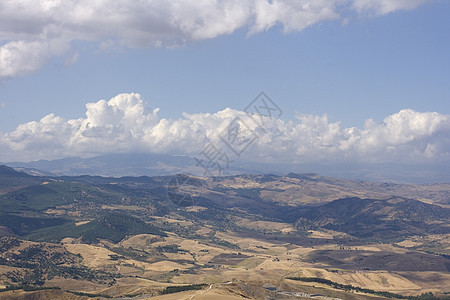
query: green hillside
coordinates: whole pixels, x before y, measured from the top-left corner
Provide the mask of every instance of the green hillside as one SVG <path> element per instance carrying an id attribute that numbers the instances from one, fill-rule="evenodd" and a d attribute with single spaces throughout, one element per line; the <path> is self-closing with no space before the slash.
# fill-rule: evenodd
<path id="1" fill-rule="evenodd" d="M 8 188 L 26 186 L 39 183 L 42 180 L 38 177 L 34 177 L 23 172 L 18 172 L 13 169 L 9 167 L 4 165 L 0 165 L 0 193 L 4 189 Z"/>
<path id="2" fill-rule="evenodd" d="M 22 236 L 29 234 L 34 231 L 44 228 L 56 226 L 60 226 L 69 222 L 69 220 L 61 218 L 52 218 L 46 217 L 47 218 L 34 217 L 28 217 L 16 215 L 15 214 L 3 213 L 0 212 L 0 225 L 9 228 L 14 234 Z"/>
<path id="3" fill-rule="evenodd" d="M 7 212 L 17 212 L 27 210 L 40 211 L 60 205 L 70 204 L 75 202 L 82 203 L 92 202 L 99 203 L 114 203 L 121 200 L 123 196 L 121 193 L 87 184 L 73 182 L 57 181 L 53 180 L 42 184 L 29 186 L 19 190 L 0 196 L 0 211 Z"/>
<path id="4" fill-rule="evenodd" d="M 99 217 L 88 223 L 82 225 L 76 226 L 75 223 L 70 223 L 60 226 L 42 229 L 31 234 L 26 238 L 39 241 L 59 241 L 65 237 L 80 238 L 81 236 L 82 241 L 88 243 L 94 243 L 98 241 L 98 239 L 106 239 L 117 243 L 127 236 L 130 236 L 140 234 L 152 234 L 162 236 L 168 236 L 158 228 L 139 219 L 130 215 L 119 213 L 110 213 Z"/>

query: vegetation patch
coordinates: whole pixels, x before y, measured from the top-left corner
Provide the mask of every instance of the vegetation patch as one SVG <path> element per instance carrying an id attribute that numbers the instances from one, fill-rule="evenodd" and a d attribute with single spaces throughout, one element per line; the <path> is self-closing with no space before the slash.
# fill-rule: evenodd
<path id="1" fill-rule="evenodd" d="M 210 240 L 211 243 L 221 246 L 231 249 L 239 249 L 241 248 L 237 245 L 229 242 L 228 241 L 215 238 Z"/>
<path id="2" fill-rule="evenodd" d="M 10 228 L 15 234 L 22 236 L 26 235 L 34 231 L 44 228 L 52 227 L 56 226 L 60 226 L 69 222 L 71 220 L 60 218 L 49 218 L 27 217 L 21 216 L 9 213 L 0 213 L 0 225 Z"/>
<path id="3" fill-rule="evenodd" d="M 48 228 L 35 232 L 27 237 L 33 240 L 44 241 L 59 241 L 65 237 L 80 238 L 81 236 L 82 241 L 89 244 L 98 242 L 99 239 L 105 239 L 110 240 L 115 243 L 119 242 L 126 237 L 139 234 L 150 234 L 162 236 L 168 236 L 162 231 L 156 227 L 128 214 L 114 212 L 99 217 L 88 223 L 76 226 L 74 222 L 56 227 Z"/>
<path id="4" fill-rule="evenodd" d="M 58 287 L 46 287 L 40 286 L 22 285 L 11 285 L 4 288 L 0 289 L 0 292 L 3 292 L 17 290 L 31 291 L 48 290 L 60 290 L 60 288 Z"/>
<path id="5" fill-rule="evenodd" d="M 188 251 L 180 248 L 179 247 L 178 245 L 166 245 L 162 246 L 158 246 L 157 248 L 157 251 L 167 253 L 188 253 Z"/>
<path id="6" fill-rule="evenodd" d="M 118 259 L 124 257 L 139 261 L 148 262 L 150 258 L 156 257 L 156 255 L 153 255 L 145 251 L 140 250 L 131 248 L 119 247 L 112 247 L 114 248 L 109 248 L 109 250 L 118 254 L 119 255 L 116 255 Z M 110 255 L 111 259 L 113 259 L 114 258 Z"/>
<path id="7" fill-rule="evenodd" d="M 84 296 L 92 298 L 99 298 L 97 297 L 106 298 L 112 298 L 111 296 L 102 294 L 96 294 L 80 292 L 72 291 L 67 290 L 66 292 L 70 293 L 77 296 Z"/>
<path id="8" fill-rule="evenodd" d="M 313 282 L 318 283 L 325 284 L 337 289 L 348 291 L 353 291 L 385 297 L 390 298 L 406 299 L 419 300 L 430 300 L 439 299 L 431 293 L 425 293 L 418 296 L 405 296 L 385 291 L 377 291 L 373 290 L 350 285 L 346 285 L 334 282 L 330 280 L 321 278 L 313 277 L 287 277 L 287 279 L 306 282 Z"/>
<path id="9" fill-rule="evenodd" d="M 206 287 L 208 285 L 206 284 L 192 284 L 194 285 L 178 286 L 169 286 L 165 288 L 165 289 L 161 291 L 161 294 L 166 294 L 175 293 L 192 290 L 200 290 Z"/>

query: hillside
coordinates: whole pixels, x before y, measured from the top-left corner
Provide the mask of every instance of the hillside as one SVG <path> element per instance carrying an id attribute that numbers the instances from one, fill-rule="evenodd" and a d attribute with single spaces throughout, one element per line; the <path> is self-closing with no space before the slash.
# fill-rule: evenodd
<path id="1" fill-rule="evenodd" d="M 0 165 L 0 195 L 8 192 L 13 190 L 18 187 L 22 187 L 26 186 L 40 182 L 40 179 L 23 172 L 18 172 L 13 169 L 9 167 L 4 165 Z"/>
<path id="2" fill-rule="evenodd" d="M 5 191 L 0 197 L 0 290 L 0 296 L 22 295 L 32 297 L 55 295 L 82 299 L 86 296 L 171 299 L 224 296 L 233 299 L 291 299 L 301 295 L 321 295 L 325 297 L 345 299 L 372 299 L 381 295 L 393 295 L 397 298 L 431 292 L 444 298 L 450 281 L 450 244 L 448 194 L 447 184 L 431 185 L 400 185 L 346 180 L 321 176 L 313 173 L 280 175 L 244 175 L 209 178 L 180 174 L 170 176 L 117 178 L 94 176 L 59 177 L 31 176 L 6 167 L 0 175 Z M 348 286 L 357 287 L 365 293 L 355 294 L 349 290 Z M 288 278 L 312 278 L 302 282 Z"/>
<path id="3" fill-rule="evenodd" d="M 404 236 L 435 234 L 450 234 L 450 209 L 428 204 L 412 199 L 394 197 L 387 199 L 362 199 L 354 197 L 350 198 L 339 199 L 317 207 L 306 209 L 296 224 L 299 229 L 310 230 L 321 228 L 329 229 L 340 232 L 344 232 L 360 238 L 374 238 L 383 239 L 396 238 Z"/>
<path id="4" fill-rule="evenodd" d="M 119 242 L 126 237 L 141 234 L 150 234 L 162 236 L 168 236 L 158 228 L 135 217 L 122 213 L 112 213 L 108 213 L 84 224 L 76 225 L 75 223 L 65 224 L 61 226 L 55 226 L 56 224 L 52 226 L 45 226 L 45 229 L 37 230 L 34 233 L 27 236 L 28 239 L 40 241 L 49 241 L 58 242 L 67 237 L 76 238 L 80 238 L 82 242 L 89 243 L 95 243 L 102 239 L 109 240 L 115 243 Z"/>
<path id="5" fill-rule="evenodd" d="M 291 173 L 285 176 L 271 175 L 241 175 L 217 178 L 213 183 L 208 183 L 216 190 L 222 190 L 234 194 L 241 194 L 246 193 L 246 197 L 252 196 L 256 199 L 259 198 L 265 201 L 275 201 L 293 206 L 311 203 L 328 202 L 341 198 L 351 197 L 368 198 L 388 198 L 392 196 L 396 196 L 414 199 L 436 204 L 450 204 L 450 183 L 430 184 L 400 184 L 381 182 L 375 182 L 328 177 L 313 173 L 305 173 L 301 174 Z"/>

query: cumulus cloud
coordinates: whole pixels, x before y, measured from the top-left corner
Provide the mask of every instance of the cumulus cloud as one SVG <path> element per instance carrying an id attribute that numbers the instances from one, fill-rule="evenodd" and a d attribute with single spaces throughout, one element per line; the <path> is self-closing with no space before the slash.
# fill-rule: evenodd
<path id="1" fill-rule="evenodd" d="M 228 108 L 215 113 L 184 114 L 180 119 L 172 120 L 158 116 L 158 109 L 149 109 L 141 96 L 135 93 L 117 95 L 108 101 L 104 100 L 87 104 L 85 117 L 77 119 L 66 119 L 50 114 L 37 121 L 21 124 L 12 132 L 0 134 L 0 161 L 51 159 L 73 156 L 90 156 L 106 153 L 154 153 L 183 154 L 199 157 L 208 145 L 214 145 L 226 153 L 232 161 L 240 158 L 268 162 L 295 162 L 299 163 L 320 162 L 341 162 L 345 161 L 358 162 L 448 162 L 450 158 L 450 115 L 445 115 L 434 112 L 419 112 L 409 109 L 387 116 L 381 123 L 370 119 L 365 122 L 364 128 L 343 128 L 339 122 L 331 122 L 326 115 L 298 115 L 295 120 L 285 120 L 265 117 L 263 125 L 256 121 L 259 116 Z"/>
<path id="2" fill-rule="evenodd" d="M 429 0 L 267 0 L 209 0 L 199 1 L 189 0 L 105 1 L 69 0 L 2 0 L 0 4 L 0 80 L 36 71 L 53 57 L 70 54 L 64 59 L 69 63 L 76 61 L 78 54 L 73 54 L 71 43 L 76 40 L 98 42 L 100 49 L 122 48 L 169 47 L 179 46 L 194 41 L 208 39 L 232 33 L 239 28 L 247 27 L 252 34 L 266 30 L 277 25 L 282 26 L 284 32 L 299 31 L 318 22 L 343 18 L 355 11 L 362 14 L 380 15 L 403 9 L 412 9 Z"/>
<path id="3" fill-rule="evenodd" d="M 46 61 L 53 56 L 64 52 L 64 50 L 68 48 L 68 45 L 59 43 L 59 41 L 51 41 L 59 45 L 50 45 L 45 41 L 27 41 L 19 40 L 7 43 L 0 47 L 0 78 L 10 78 L 19 75 L 23 75 L 35 71 L 44 65 Z"/>

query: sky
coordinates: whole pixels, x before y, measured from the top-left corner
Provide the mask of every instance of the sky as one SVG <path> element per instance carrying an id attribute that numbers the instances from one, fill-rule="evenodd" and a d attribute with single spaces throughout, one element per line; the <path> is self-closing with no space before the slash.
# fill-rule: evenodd
<path id="1" fill-rule="evenodd" d="M 253 140 L 238 157 L 275 162 L 345 162 L 450 164 L 450 1 L 414 0 L 320 0 L 166 1 L 160 0 L 138 1 L 5 0 L 0 2 L 0 161 L 27 161 L 75 156 L 87 157 L 104 153 L 159 153 L 198 156 L 212 143 L 232 155 L 238 154 L 224 144 L 224 133 L 236 123 L 241 141 Z M 243 111 L 263 91 L 279 109 L 275 115 L 264 118 L 264 123 Z"/>

